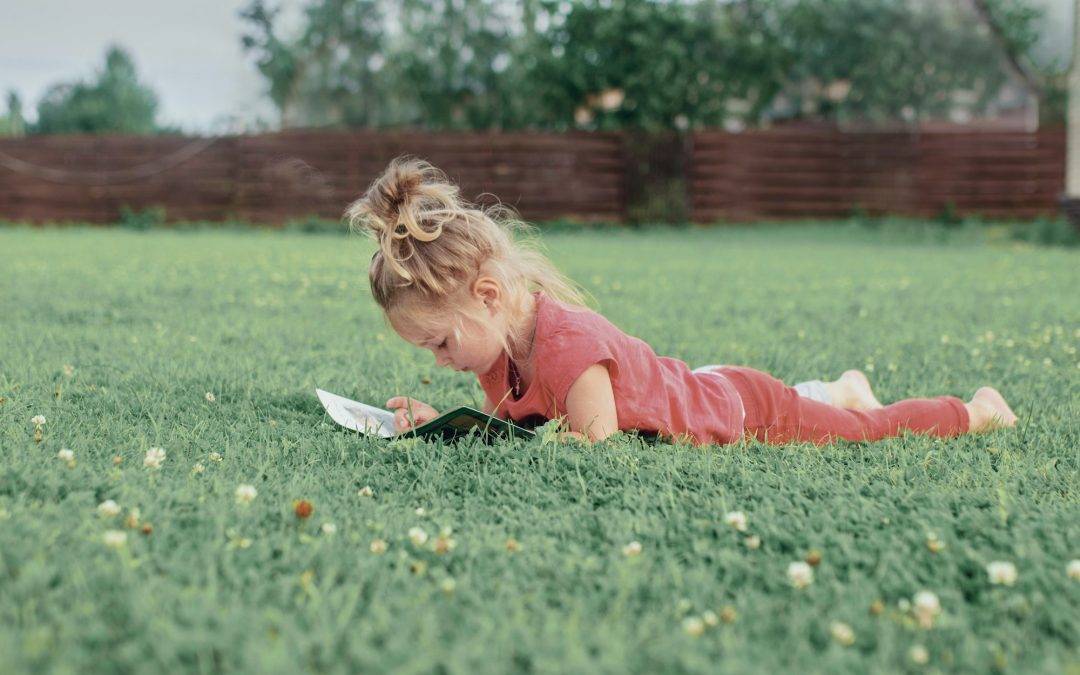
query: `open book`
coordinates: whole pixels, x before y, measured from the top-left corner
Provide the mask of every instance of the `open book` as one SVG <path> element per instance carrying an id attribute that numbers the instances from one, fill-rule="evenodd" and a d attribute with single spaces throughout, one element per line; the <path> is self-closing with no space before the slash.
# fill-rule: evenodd
<path id="1" fill-rule="evenodd" d="M 473 408 L 463 406 L 451 410 L 409 431 L 404 435 L 451 441 L 474 432 L 480 434 L 486 442 L 501 438 L 518 438 L 527 439 L 535 436 L 533 432 Z M 333 420 L 343 427 L 360 433 L 387 438 L 395 436 L 394 417 L 392 412 L 342 397 L 316 388 L 320 401 Z"/>

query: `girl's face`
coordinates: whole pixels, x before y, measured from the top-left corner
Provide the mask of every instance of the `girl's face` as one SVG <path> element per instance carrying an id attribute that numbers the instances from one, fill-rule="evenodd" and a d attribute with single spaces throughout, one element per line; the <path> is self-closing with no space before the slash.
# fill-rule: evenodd
<path id="1" fill-rule="evenodd" d="M 433 354 L 439 367 L 444 367 L 481 374 L 488 372 L 504 352 L 503 342 L 500 338 L 500 322 L 481 301 L 476 301 L 477 307 L 470 307 L 470 311 L 460 313 L 460 330 L 454 331 L 455 315 L 451 314 L 438 320 L 413 321 L 391 318 L 391 324 L 401 337 L 412 344 L 430 350 Z"/>

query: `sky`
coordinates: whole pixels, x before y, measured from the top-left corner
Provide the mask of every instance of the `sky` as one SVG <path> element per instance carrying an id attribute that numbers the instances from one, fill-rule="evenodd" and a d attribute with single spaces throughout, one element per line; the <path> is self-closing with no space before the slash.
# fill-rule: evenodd
<path id="1" fill-rule="evenodd" d="M 225 132 L 235 127 L 230 118 L 245 126 L 260 118 L 274 123 L 277 113 L 265 93 L 265 86 L 251 56 L 244 54 L 240 41 L 246 25 L 238 16 L 249 0 L 42 0 L 12 0 L 0 12 L 0 101 L 5 101 L 9 90 L 19 93 L 27 119 L 36 119 L 36 104 L 51 84 L 94 79 L 103 66 L 107 46 L 117 44 L 131 52 L 141 81 L 151 87 L 159 97 L 159 123 L 194 132 Z M 282 17 L 296 25 L 300 2 L 291 2 L 291 11 Z"/>
<path id="2" fill-rule="evenodd" d="M 274 125 L 277 115 L 265 92 L 266 86 L 251 57 L 243 53 L 240 40 L 246 26 L 238 15 L 249 0 L 12 0 L 0 12 L 0 99 L 13 89 L 20 96 L 27 119 L 35 120 L 37 103 L 50 84 L 93 79 L 103 67 L 105 50 L 113 43 L 124 47 L 132 54 L 142 82 L 150 85 L 159 96 L 159 123 L 194 133 L 221 133 L 249 128 L 261 120 Z M 1033 0 L 1046 6 L 1047 18 L 1040 55 L 1064 62 L 1070 50 L 1073 0 Z M 281 22 L 285 32 L 299 28 L 303 0 L 288 0 L 270 3 L 285 7 Z"/>

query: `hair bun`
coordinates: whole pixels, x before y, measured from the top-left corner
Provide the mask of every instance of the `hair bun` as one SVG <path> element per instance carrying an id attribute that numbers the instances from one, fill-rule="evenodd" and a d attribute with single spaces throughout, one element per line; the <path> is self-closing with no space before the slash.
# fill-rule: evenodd
<path id="1" fill-rule="evenodd" d="M 453 185 L 442 171 L 423 160 L 402 156 L 393 160 L 386 169 L 371 185 L 362 197 L 347 207 L 346 216 L 352 229 L 364 231 L 379 243 L 380 251 L 394 270 L 406 281 L 412 281 L 412 276 L 403 264 L 415 254 L 416 242 L 425 243 L 436 240 L 442 233 L 444 227 L 460 213 L 458 194 L 460 189 Z"/>

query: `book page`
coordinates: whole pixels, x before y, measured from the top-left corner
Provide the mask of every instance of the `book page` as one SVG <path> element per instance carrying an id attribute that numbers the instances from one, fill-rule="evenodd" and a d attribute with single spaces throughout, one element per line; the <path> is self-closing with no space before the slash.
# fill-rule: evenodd
<path id="1" fill-rule="evenodd" d="M 323 406 L 335 422 L 351 430 L 361 433 L 389 438 L 395 435 L 393 413 L 330 393 L 317 388 L 317 393 Z"/>

